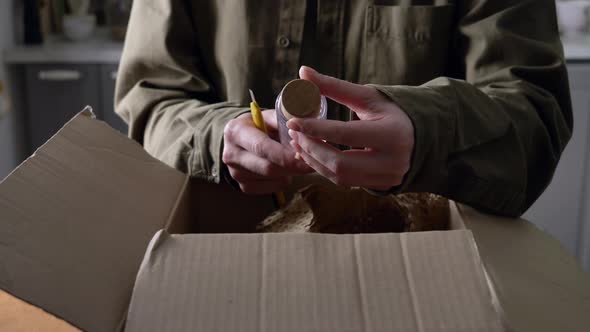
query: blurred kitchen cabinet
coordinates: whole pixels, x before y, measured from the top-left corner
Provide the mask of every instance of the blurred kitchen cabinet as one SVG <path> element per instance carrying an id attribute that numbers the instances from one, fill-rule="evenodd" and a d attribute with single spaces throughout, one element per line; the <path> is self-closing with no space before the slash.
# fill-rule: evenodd
<path id="1" fill-rule="evenodd" d="M 101 65 L 101 93 L 103 116 L 105 121 L 114 128 L 127 135 L 128 128 L 127 124 L 114 112 L 114 99 L 115 85 L 117 77 L 117 65 Z"/>
<path id="2" fill-rule="evenodd" d="M 31 151 L 35 150 L 54 134 L 70 119 L 87 105 L 91 105 L 99 118 L 101 114 L 99 92 L 99 65 L 47 64 L 33 64 L 25 66 L 25 78 L 27 113 L 30 145 Z"/>
<path id="3" fill-rule="evenodd" d="M 26 101 L 30 153 L 35 150 L 55 133 L 69 120 L 86 106 L 91 105 L 97 117 L 123 133 L 127 134 L 127 124 L 114 113 L 114 92 L 118 66 L 114 64 L 28 64 L 24 66 L 25 86 L 24 94 Z"/>
<path id="4" fill-rule="evenodd" d="M 586 270 L 590 271 L 590 206 L 590 166 L 588 161 L 590 152 L 590 93 L 590 63 L 569 63 L 568 68 L 574 116 L 574 129 L 573 136 L 563 154 L 552 181 L 548 188 L 533 206 L 526 213 L 524 217 L 533 222 L 561 241 L 565 248 L 572 254 L 576 255 Z"/>
<path id="5" fill-rule="evenodd" d="M 575 139 L 582 141 L 574 152 L 580 156 L 574 161 L 583 165 L 581 177 L 574 179 L 580 182 L 582 187 L 578 197 L 580 201 L 579 212 L 578 238 L 577 255 L 581 263 L 586 270 L 590 272 L 590 93 L 590 63 L 571 65 L 570 80 L 572 83 L 572 97 L 574 105 L 575 115 L 574 121 L 575 125 L 574 134 Z"/>

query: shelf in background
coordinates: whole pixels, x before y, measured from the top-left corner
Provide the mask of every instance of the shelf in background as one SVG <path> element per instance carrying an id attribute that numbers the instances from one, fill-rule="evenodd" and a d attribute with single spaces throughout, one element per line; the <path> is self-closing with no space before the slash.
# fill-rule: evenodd
<path id="1" fill-rule="evenodd" d="M 587 36 L 576 39 L 563 39 L 562 41 L 564 48 L 564 52 L 566 60 L 571 61 L 577 62 L 582 61 L 590 61 L 590 36 Z"/>
<path id="2" fill-rule="evenodd" d="M 54 36 L 42 45 L 20 45 L 10 49 L 6 49 L 3 53 L 3 59 L 6 64 L 30 64 L 35 63 L 39 64 L 58 63 L 83 64 L 87 63 L 104 64 L 115 64 L 119 63 L 123 48 L 123 43 L 115 41 L 109 38 L 108 30 L 99 30 L 92 39 L 82 42 L 72 42 L 67 40 L 62 36 Z"/>

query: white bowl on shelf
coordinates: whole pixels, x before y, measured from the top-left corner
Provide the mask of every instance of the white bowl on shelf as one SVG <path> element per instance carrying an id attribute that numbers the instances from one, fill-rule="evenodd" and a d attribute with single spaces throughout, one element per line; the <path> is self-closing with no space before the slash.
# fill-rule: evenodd
<path id="1" fill-rule="evenodd" d="M 91 37 L 96 27 L 96 15 L 67 15 L 63 17 L 62 21 L 63 33 L 68 39 L 72 41 L 83 41 Z"/>

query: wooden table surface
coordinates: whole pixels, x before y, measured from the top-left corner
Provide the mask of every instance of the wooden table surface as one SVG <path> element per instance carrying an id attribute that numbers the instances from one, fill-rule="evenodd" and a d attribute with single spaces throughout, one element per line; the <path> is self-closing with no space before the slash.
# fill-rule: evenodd
<path id="1" fill-rule="evenodd" d="M 42 332 L 46 331 L 65 332 L 77 332 L 81 331 L 61 320 L 36 307 L 24 302 L 1 290 L 0 291 L 0 331 L 23 332 Z"/>

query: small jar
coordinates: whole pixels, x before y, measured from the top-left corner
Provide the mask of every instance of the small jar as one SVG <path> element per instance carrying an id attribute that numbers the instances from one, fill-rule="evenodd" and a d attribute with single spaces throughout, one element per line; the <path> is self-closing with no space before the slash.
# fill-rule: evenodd
<path id="1" fill-rule="evenodd" d="M 293 118 L 306 118 L 327 119 L 327 102 L 325 97 L 320 94 L 320 90 L 315 84 L 307 80 L 297 79 L 287 83 L 278 96 L 275 103 L 275 107 L 280 143 L 285 146 L 291 148 L 290 143 L 291 139 L 288 133 L 288 129 L 286 125 L 287 121 Z"/>

